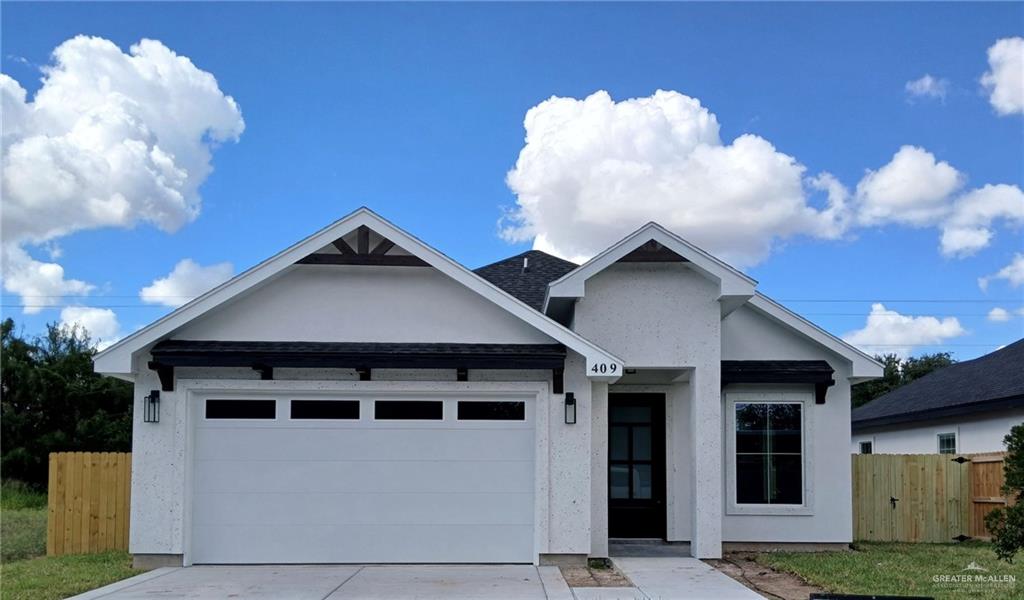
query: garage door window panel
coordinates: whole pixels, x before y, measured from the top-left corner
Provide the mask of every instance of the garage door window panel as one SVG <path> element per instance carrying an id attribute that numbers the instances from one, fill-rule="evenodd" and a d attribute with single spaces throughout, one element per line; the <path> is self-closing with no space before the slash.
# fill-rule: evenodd
<path id="1" fill-rule="evenodd" d="M 525 402 L 519 401 L 459 401 L 457 408 L 458 420 L 483 421 L 524 421 L 526 417 Z"/>
<path id="2" fill-rule="evenodd" d="M 268 399 L 250 400 L 236 399 L 208 399 L 205 404 L 205 419 L 234 419 L 257 420 L 276 420 L 276 400 Z"/>
<path id="3" fill-rule="evenodd" d="M 290 400 L 290 415 L 292 420 L 358 420 L 360 416 L 360 402 L 356 400 Z"/>
<path id="4" fill-rule="evenodd" d="M 443 401 L 439 400 L 424 401 L 384 400 L 379 400 L 374 402 L 374 417 L 378 420 L 443 420 Z"/>

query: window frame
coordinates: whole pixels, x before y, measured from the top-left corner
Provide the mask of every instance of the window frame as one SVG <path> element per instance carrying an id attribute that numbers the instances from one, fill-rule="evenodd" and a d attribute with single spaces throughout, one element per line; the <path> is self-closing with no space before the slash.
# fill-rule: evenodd
<path id="1" fill-rule="evenodd" d="M 740 391 L 730 391 L 725 394 L 725 406 L 726 414 L 724 432 L 726 451 L 726 515 L 814 515 L 813 459 L 814 453 L 813 447 L 814 403 L 813 393 L 808 391 L 786 390 L 758 391 L 754 388 Z M 801 456 L 802 504 L 754 504 L 737 502 L 736 404 L 801 404 Z"/>
<path id="2" fill-rule="evenodd" d="M 950 454 L 955 455 L 959 453 L 959 438 L 958 433 L 955 429 L 954 431 L 941 431 L 936 433 L 936 450 L 938 454 Z M 952 436 L 953 444 L 953 448 L 951 452 L 943 452 L 942 446 L 943 436 Z"/>
<path id="3" fill-rule="evenodd" d="M 869 455 L 873 454 L 874 444 L 873 440 L 862 440 L 858 442 L 858 446 L 859 454 L 864 455 Z M 865 452 L 864 449 L 865 445 L 868 445 L 868 452 Z"/>

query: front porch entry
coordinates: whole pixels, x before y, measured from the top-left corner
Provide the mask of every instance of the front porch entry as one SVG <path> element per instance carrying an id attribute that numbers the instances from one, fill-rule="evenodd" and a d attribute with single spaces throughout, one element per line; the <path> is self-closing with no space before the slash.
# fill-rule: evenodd
<path id="1" fill-rule="evenodd" d="M 666 472 L 665 393 L 609 393 L 608 493 L 608 525 L 610 538 L 633 538 L 666 539 Z"/>

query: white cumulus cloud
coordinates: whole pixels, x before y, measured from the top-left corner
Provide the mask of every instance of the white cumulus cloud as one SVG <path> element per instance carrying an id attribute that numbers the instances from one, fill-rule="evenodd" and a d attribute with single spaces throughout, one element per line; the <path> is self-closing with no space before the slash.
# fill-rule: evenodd
<path id="1" fill-rule="evenodd" d="M 882 303 L 874 303 L 863 328 L 845 334 L 843 339 L 869 353 L 881 355 L 890 353 L 905 357 L 917 346 L 940 344 L 946 340 L 961 336 L 967 333 L 955 317 L 938 318 L 933 316 L 907 316 L 888 309 Z"/>
<path id="2" fill-rule="evenodd" d="M 987 51 L 989 70 L 981 77 L 981 83 L 989 91 L 989 101 L 999 115 L 1007 115 L 1024 112 L 1024 38 L 1020 37 L 998 39 Z"/>
<path id="3" fill-rule="evenodd" d="M 55 48 L 50 66 L 44 67 L 42 85 L 31 100 L 15 80 L 0 73 L 0 96 L 3 108 L 2 130 L 4 211 L 2 225 L 5 263 L 25 262 L 19 257 L 7 257 L 15 245 L 42 244 L 76 231 L 107 227 L 127 228 L 146 221 L 170 233 L 197 217 L 201 205 L 199 187 L 212 171 L 211 156 L 217 144 L 238 139 L 245 127 L 237 103 L 220 90 L 214 77 L 157 41 L 144 39 L 124 53 L 113 43 L 101 38 L 77 36 Z M 4 288 L 20 295 L 27 287 L 4 277 Z M 49 266 L 48 281 L 56 280 L 56 269 Z M 82 287 L 65 281 L 64 287 Z"/>
<path id="4" fill-rule="evenodd" d="M 999 307 L 994 307 L 988 312 L 987 317 L 988 320 L 994 322 L 1005 322 L 1009 320 L 1011 316 L 1009 312 L 1005 308 Z"/>
<path id="5" fill-rule="evenodd" d="M 0 258 L 2 264 L 3 284 L 6 290 L 20 296 L 22 300 L 22 309 L 25 314 L 38 314 L 46 306 L 62 304 L 64 296 L 79 296 L 89 294 L 95 287 L 83 281 L 66 278 L 64 270 L 60 264 L 35 260 L 21 247 L 16 244 L 4 244 Z"/>
<path id="6" fill-rule="evenodd" d="M 508 173 L 507 182 L 517 198 L 517 206 L 502 222 L 502 236 L 511 241 L 533 239 L 535 248 L 578 260 L 586 259 L 645 222 L 655 220 L 697 244 L 739 265 L 755 264 L 768 256 L 777 241 L 797 235 L 831 238 L 842 234 L 845 194 L 827 193 L 830 203 L 818 208 L 808 200 L 812 191 L 836 191 L 829 179 L 804 179 L 805 167 L 793 157 L 778 151 L 768 140 L 748 133 L 726 144 L 720 139 L 718 119 L 696 99 L 673 91 L 659 91 L 648 97 L 615 101 L 601 90 L 583 99 L 553 97 L 530 109 L 525 118 L 526 140 L 514 168 Z"/>
<path id="7" fill-rule="evenodd" d="M 998 184 L 985 186 L 967 193 L 956 200 L 949 216 L 942 224 L 941 249 L 944 255 L 959 256 L 970 255 L 989 245 L 994 233 L 992 226 L 996 220 L 1002 219 L 1012 226 L 1019 227 L 1024 225 L 1024 193 L 1015 185 Z"/>
<path id="8" fill-rule="evenodd" d="M 949 212 L 950 198 L 963 184 L 963 174 L 946 162 L 937 160 L 933 154 L 922 148 L 908 145 L 901 147 L 887 164 L 875 171 L 869 171 L 857 185 L 856 196 L 858 208 L 858 221 L 864 225 L 879 225 L 889 223 L 898 223 L 913 226 L 933 226 Z"/>
<path id="9" fill-rule="evenodd" d="M 909 98 L 930 98 L 944 100 L 948 92 L 949 86 L 949 81 L 943 78 L 939 78 L 926 74 L 916 80 L 908 81 L 905 85 L 905 90 Z"/>
<path id="10" fill-rule="evenodd" d="M 993 280 L 1005 280 L 1010 286 L 1015 288 L 1024 284 L 1024 253 L 1016 253 L 1010 263 L 995 273 L 978 279 L 978 283 L 982 290 L 986 290 Z"/>
<path id="11" fill-rule="evenodd" d="M 167 276 L 154 280 L 151 285 L 144 287 L 140 292 L 140 297 L 145 303 L 158 304 L 176 308 L 229 279 L 234 271 L 231 263 L 225 262 L 204 266 L 200 265 L 191 259 L 186 258 L 178 262 L 172 271 Z"/>
<path id="12" fill-rule="evenodd" d="M 88 307 L 71 305 L 63 308 L 60 314 L 60 324 L 66 328 L 80 327 L 86 331 L 100 351 L 118 341 L 120 334 L 120 325 L 114 311 L 107 308 Z"/>

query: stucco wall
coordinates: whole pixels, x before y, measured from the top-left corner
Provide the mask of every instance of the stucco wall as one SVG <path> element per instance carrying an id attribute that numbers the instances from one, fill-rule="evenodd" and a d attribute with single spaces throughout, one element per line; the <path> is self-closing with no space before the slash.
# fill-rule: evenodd
<path id="1" fill-rule="evenodd" d="M 973 417 L 969 416 L 932 420 L 874 429 L 853 434 L 851 452 L 860 453 L 859 445 L 860 441 L 872 441 L 874 454 L 926 454 L 938 452 L 938 433 L 955 433 L 957 437 L 957 453 L 1004 452 L 1003 438 L 1008 434 L 1011 427 L 1024 423 L 1024 408 L 986 413 Z"/>
<path id="2" fill-rule="evenodd" d="M 849 448 L 844 442 L 849 434 L 850 412 L 850 363 L 834 353 L 780 325 L 751 308 L 741 307 L 722 321 L 722 360 L 786 359 L 797 360 L 827 360 L 835 371 L 836 384 L 828 389 L 825 405 L 810 404 L 806 418 L 812 419 L 813 438 L 808 441 L 814 489 L 811 515 L 724 515 L 723 520 L 723 540 L 741 542 L 849 542 L 852 538 L 851 482 Z M 794 389 L 786 386 L 753 386 L 760 391 L 784 391 Z M 728 386 L 725 395 L 732 389 L 745 389 L 738 386 Z M 723 469 L 731 458 L 723 457 Z M 803 386 L 804 391 L 811 392 L 813 386 Z"/>
<path id="3" fill-rule="evenodd" d="M 292 268 L 262 287 L 185 326 L 172 337 L 179 339 L 208 340 L 419 342 L 495 343 L 554 343 L 552 339 L 434 269 L 422 267 L 378 267 L 301 265 Z"/>
<path id="4" fill-rule="evenodd" d="M 618 263 L 587 280 L 585 285 L 586 295 L 577 302 L 573 327 L 580 334 L 622 359 L 628 367 L 681 367 L 708 363 L 712 355 L 718 363 L 720 310 L 717 300 L 718 286 L 680 263 Z"/>
<path id="5" fill-rule="evenodd" d="M 629 368 L 655 367 L 690 369 L 688 406 L 682 411 L 680 391 L 673 394 L 674 420 L 672 446 L 686 457 L 687 465 L 684 469 L 674 455 L 669 462 L 678 468 L 671 474 L 673 516 L 671 530 L 676 539 L 689 538 L 693 555 L 703 558 L 715 558 L 721 553 L 722 475 L 719 465 L 721 458 L 720 338 L 721 310 L 718 301 L 718 285 L 681 263 L 617 263 L 586 281 L 584 297 L 577 302 L 573 327 L 576 331 L 622 359 Z M 607 511 L 606 486 L 600 499 L 595 497 L 595 510 Z"/>

